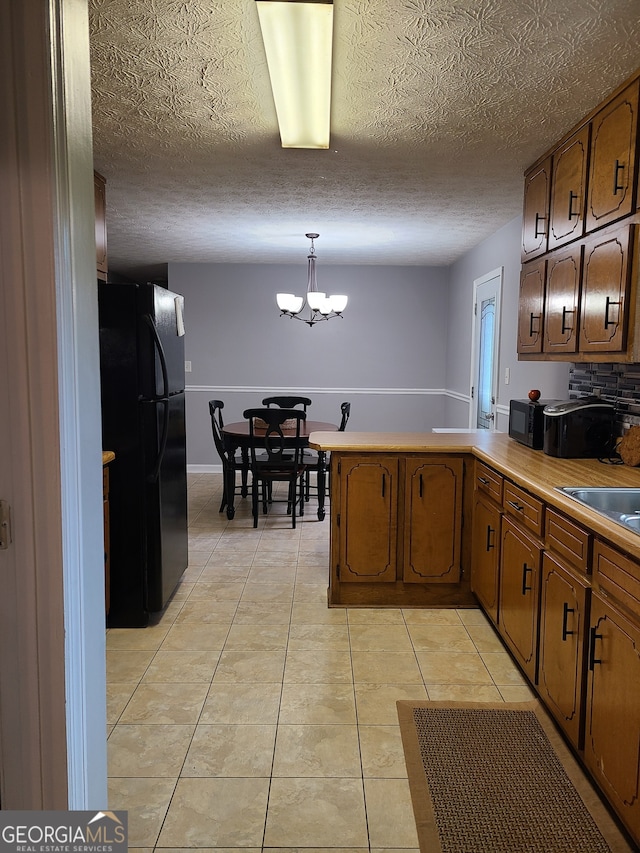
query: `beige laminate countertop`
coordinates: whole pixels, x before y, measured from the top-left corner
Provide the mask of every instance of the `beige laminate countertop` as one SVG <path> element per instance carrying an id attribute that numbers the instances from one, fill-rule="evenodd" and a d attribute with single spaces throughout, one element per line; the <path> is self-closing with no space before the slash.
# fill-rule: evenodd
<path id="1" fill-rule="evenodd" d="M 593 459 L 560 459 L 529 449 L 502 433 L 421 433 L 313 432 L 308 443 L 313 449 L 349 453 L 470 453 L 507 477 L 512 481 L 543 499 L 547 505 L 555 507 L 640 561 L 640 535 L 582 505 L 560 492 L 555 487 L 640 487 L 640 469 L 622 465 L 608 465 Z"/>
<path id="2" fill-rule="evenodd" d="M 115 453 L 112 451 L 102 451 L 102 464 L 103 466 L 115 460 Z"/>

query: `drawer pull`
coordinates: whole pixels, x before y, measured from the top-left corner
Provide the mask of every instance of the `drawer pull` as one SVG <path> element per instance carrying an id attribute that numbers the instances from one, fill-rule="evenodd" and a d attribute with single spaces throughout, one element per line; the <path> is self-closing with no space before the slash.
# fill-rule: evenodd
<path id="1" fill-rule="evenodd" d="M 489 486 L 490 485 L 490 481 L 486 478 L 478 476 L 478 480 L 481 484 L 485 486 Z"/>
<path id="2" fill-rule="evenodd" d="M 525 508 L 523 505 L 520 505 L 515 501 L 508 500 L 507 502 L 509 506 L 510 506 L 518 512 L 523 512 Z"/>
<path id="3" fill-rule="evenodd" d="M 602 634 L 598 634 L 596 628 L 592 627 L 590 630 L 589 655 L 589 670 L 593 672 L 595 664 L 602 664 L 602 659 L 595 658 L 595 645 L 597 640 L 602 640 L 603 636 Z"/>
<path id="4" fill-rule="evenodd" d="M 495 547 L 495 543 L 492 539 L 492 535 L 495 535 L 495 530 L 489 525 L 487 525 L 486 551 L 488 552 Z"/>
<path id="5" fill-rule="evenodd" d="M 526 561 L 523 565 L 522 586 L 522 596 L 526 595 L 527 592 L 532 590 L 532 586 L 527 586 L 527 578 L 528 574 L 533 572 L 533 568 L 527 566 Z"/>
<path id="6" fill-rule="evenodd" d="M 568 630 L 567 624 L 568 622 L 568 613 L 575 613 L 574 608 L 569 608 L 568 603 L 565 602 L 563 605 L 563 612 L 562 635 L 562 641 L 565 642 L 568 636 L 573 636 L 576 632 Z"/>

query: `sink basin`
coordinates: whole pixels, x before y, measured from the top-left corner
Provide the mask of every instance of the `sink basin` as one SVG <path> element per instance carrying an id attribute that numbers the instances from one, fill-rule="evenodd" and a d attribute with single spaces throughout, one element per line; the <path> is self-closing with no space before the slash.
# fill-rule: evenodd
<path id="1" fill-rule="evenodd" d="M 558 487 L 558 490 L 584 505 L 640 534 L 640 488 L 619 488 L 615 487 L 605 488 Z"/>

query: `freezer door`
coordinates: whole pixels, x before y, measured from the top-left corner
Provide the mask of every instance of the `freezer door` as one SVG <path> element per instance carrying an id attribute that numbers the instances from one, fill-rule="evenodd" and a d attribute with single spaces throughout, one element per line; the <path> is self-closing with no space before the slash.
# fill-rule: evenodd
<path id="1" fill-rule="evenodd" d="M 145 503 L 147 607 L 151 612 L 161 610 L 167 603 L 186 568 L 188 559 L 187 536 L 187 495 L 185 429 L 185 402 L 184 393 L 180 393 L 156 404 L 142 403 L 144 429 L 146 434 L 145 451 L 147 458 L 147 469 Z M 151 454 L 161 449 L 163 430 L 165 426 L 165 408 L 168 416 L 166 422 L 166 443 L 160 460 Z"/>
<path id="2" fill-rule="evenodd" d="M 156 395 L 161 396 L 183 391 L 185 386 L 184 359 L 184 328 L 182 319 L 182 296 L 155 285 L 146 285 L 152 289 L 153 308 L 152 314 L 161 349 L 165 359 L 168 385 L 165 391 L 162 370 L 160 348 L 156 346 L 155 357 L 155 369 Z"/>

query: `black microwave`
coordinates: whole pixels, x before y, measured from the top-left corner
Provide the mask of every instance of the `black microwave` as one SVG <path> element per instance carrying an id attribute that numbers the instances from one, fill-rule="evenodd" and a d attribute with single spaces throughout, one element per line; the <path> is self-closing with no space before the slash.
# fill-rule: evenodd
<path id="1" fill-rule="evenodd" d="M 533 449 L 542 450 L 544 445 L 544 417 L 543 413 L 545 406 L 557 401 L 534 402 L 529 399 L 510 401 L 509 426 L 509 435 L 517 441 Z"/>

